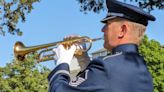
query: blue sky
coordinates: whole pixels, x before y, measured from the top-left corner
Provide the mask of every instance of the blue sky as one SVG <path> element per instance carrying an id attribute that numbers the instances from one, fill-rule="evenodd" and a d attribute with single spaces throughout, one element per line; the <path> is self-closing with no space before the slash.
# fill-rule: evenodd
<path id="1" fill-rule="evenodd" d="M 101 13 L 97 14 L 89 12 L 88 14 L 84 14 L 83 12 L 80 12 L 80 7 L 77 1 L 75 0 L 64 0 L 64 3 L 63 0 L 41 0 L 41 2 L 34 5 L 34 9 L 31 13 L 27 15 L 27 18 L 25 23 L 19 23 L 18 27 L 23 31 L 23 36 L 21 36 L 11 35 L 7 33 L 5 37 L 1 36 L 0 37 L 0 67 L 1 67 L 5 66 L 7 62 L 11 62 L 14 56 L 13 53 L 13 47 L 15 42 L 17 41 L 21 41 L 27 46 L 37 45 L 42 44 L 59 41 L 63 39 L 64 36 L 72 34 L 78 34 L 82 36 L 88 36 L 92 38 L 99 37 L 100 37 L 104 34 L 100 31 L 103 26 L 103 24 L 99 21 L 106 16 L 106 11 L 102 11 Z M 162 44 L 164 44 L 164 37 L 163 39 L 164 33 L 163 34 L 164 28 L 164 17 L 163 19 L 164 14 L 164 10 L 154 10 L 154 11 L 150 13 L 152 14 L 158 19 L 154 22 L 149 22 L 146 33 L 150 39 L 154 39 L 158 41 Z M 94 43 L 92 49 L 88 52 L 90 53 L 99 49 L 103 47 L 103 41 L 99 41 Z M 43 65 L 47 65 L 50 68 L 54 68 L 53 61 L 49 61 L 49 62 L 42 63 Z"/>

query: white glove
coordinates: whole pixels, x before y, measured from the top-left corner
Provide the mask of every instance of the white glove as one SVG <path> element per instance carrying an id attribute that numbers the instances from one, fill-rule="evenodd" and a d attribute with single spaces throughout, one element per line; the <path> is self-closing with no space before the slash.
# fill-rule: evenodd
<path id="1" fill-rule="evenodd" d="M 88 56 L 88 53 L 86 52 L 79 56 L 75 55 L 75 57 L 74 57 L 75 59 L 74 60 L 76 60 L 78 64 L 78 66 L 77 67 L 80 67 L 80 71 L 83 71 L 88 65 L 90 61 L 90 57 Z M 85 42 L 84 44 L 79 44 L 77 43 L 75 45 L 77 50 L 82 49 L 85 50 L 87 48 Z M 64 39 L 65 41 L 66 39 L 70 39 L 75 37 L 81 37 L 80 35 L 70 35 L 70 36 L 66 36 Z M 71 61 L 71 65 L 72 65 L 72 63 L 75 63 L 75 62 Z M 75 66 L 70 66 L 70 70 L 72 67 L 75 67 Z M 74 65 L 74 64 L 73 64 Z"/>
<path id="2" fill-rule="evenodd" d="M 64 45 L 59 45 L 58 47 L 53 49 L 53 50 L 56 54 L 57 55 L 53 57 L 57 60 L 56 62 L 56 66 L 63 63 L 66 63 L 70 66 L 71 61 L 74 55 L 76 48 L 76 47 L 77 46 L 73 45 L 68 49 L 66 49 L 62 46 Z"/>
<path id="3" fill-rule="evenodd" d="M 85 68 L 86 70 L 86 68 L 88 65 L 90 61 L 90 56 L 89 58 L 88 53 L 84 53 L 83 55 L 79 56 L 75 56 L 75 57 L 77 60 L 79 64 L 81 70 L 82 72 Z"/>
<path id="4" fill-rule="evenodd" d="M 84 52 L 82 55 L 78 56 L 76 55 L 75 57 L 77 60 L 79 64 L 81 71 L 83 71 L 88 65 L 90 61 L 90 57 L 89 57 L 87 52 Z M 85 43 L 83 44 L 79 44 L 81 45 L 76 44 L 76 48 L 79 49 L 86 49 L 86 44 Z"/>

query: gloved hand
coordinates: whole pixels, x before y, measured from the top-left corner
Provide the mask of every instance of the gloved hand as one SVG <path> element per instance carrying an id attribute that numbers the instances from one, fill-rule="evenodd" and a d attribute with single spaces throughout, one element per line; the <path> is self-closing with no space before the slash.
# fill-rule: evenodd
<path id="1" fill-rule="evenodd" d="M 83 71 L 88 65 L 90 61 L 90 57 L 89 57 L 87 52 L 83 53 L 83 54 L 79 56 L 75 56 L 74 58 L 76 58 L 78 62 L 80 67 L 80 71 Z"/>
<path id="2" fill-rule="evenodd" d="M 76 47 L 77 46 L 73 45 L 68 49 L 66 49 L 62 46 L 64 45 L 59 45 L 58 47 L 53 49 L 53 50 L 56 54 L 57 55 L 53 57 L 57 60 L 56 62 L 56 66 L 63 63 L 66 63 L 70 66 L 71 61 L 74 55 L 76 48 Z"/>
<path id="3" fill-rule="evenodd" d="M 90 57 L 89 57 L 87 52 L 83 53 L 83 54 L 79 56 L 75 55 L 75 58 L 74 56 L 75 59 L 73 59 L 78 61 L 79 68 L 80 66 L 80 71 L 82 71 L 86 68 L 90 61 Z M 76 43 L 75 45 L 76 45 L 77 50 L 80 49 L 86 49 L 87 48 L 85 43 L 83 44 Z M 82 37 L 79 35 L 69 35 L 71 36 L 67 36 L 64 38 L 65 39 L 63 40 L 72 38 L 77 37 Z M 72 60 L 71 62 L 73 63 Z M 74 67 L 75 67 L 75 66 L 74 65 Z M 78 67 L 78 66 L 77 65 L 77 67 Z M 71 68 L 71 67 L 70 66 L 70 68 Z"/>

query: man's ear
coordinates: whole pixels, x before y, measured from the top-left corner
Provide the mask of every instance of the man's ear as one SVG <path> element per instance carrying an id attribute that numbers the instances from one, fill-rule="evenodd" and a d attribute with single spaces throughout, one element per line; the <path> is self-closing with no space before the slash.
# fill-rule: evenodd
<path id="1" fill-rule="evenodd" d="M 123 24 L 123 26 L 122 24 L 118 35 L 119 38 L 123 38 L 127 32 L 127 25 Z"/>

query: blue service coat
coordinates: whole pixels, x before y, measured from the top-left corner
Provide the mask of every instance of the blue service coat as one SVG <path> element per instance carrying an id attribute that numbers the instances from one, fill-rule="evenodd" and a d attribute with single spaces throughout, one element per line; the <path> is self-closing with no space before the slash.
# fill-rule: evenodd
<path id="1" fill-rule="evenodd" d="M 91 61 L 87 68 L 82 72 L 78 74 L 77 79 L 73 81 L 70 80 L 69 71 L 69 67 L 66 63 L 61 64 L 54 69 L 50 74 L 48 77 L 49 83 L 49 92 L 153 92 L 153 87 L 152 78 L 150 74 L 147 69 L 145 62 L 142 56 L 139 55 L 137 45 L 133 44 L 126 44 L 118 46 L 117 47 L 113 49 L 112 54 L 104 57 L 100 57 L 95 59 Z"/>

